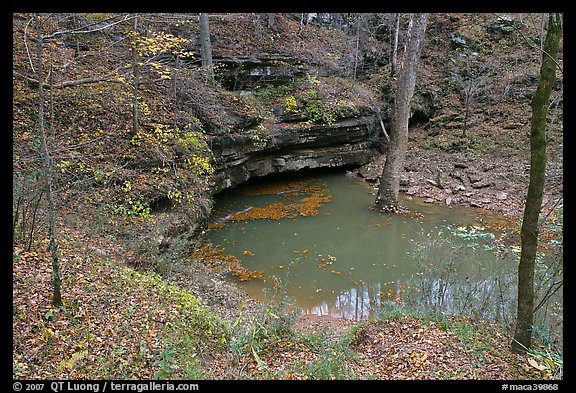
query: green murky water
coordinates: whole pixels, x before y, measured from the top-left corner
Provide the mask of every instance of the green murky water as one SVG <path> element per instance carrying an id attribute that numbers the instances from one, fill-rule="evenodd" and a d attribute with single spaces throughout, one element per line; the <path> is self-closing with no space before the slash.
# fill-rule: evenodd
<path id="1" fill-rule="evenodd" d="M 207 237 L 213 245 L 218 245 L 242 261 L 242 266 L 251 271 L 262 271 L 265 278 L 276 277 L 281 278 L 288 296 L 292 297 L 302 312 L 357 319 L 370 318 L 384 301 L 401 299 L 411 291 L 420 292 L 419 301 L 423 307 L 440 307 L 452 297 L 461 301 L 450 305 L 455 313 L 457 307 L 465 308 L 491 297 L 499 304 L 486 306 L 504 317 L 510 316 L 502 310 L 513 306 L 514 298 L 516 255 L 504 256 L 494 244 L 496 235 L 487 229 L 500 218 L 481 214 L 475 209 L 428 204 L 419 199 L 403 199 L 403 205 L 418 213 L 418 217 L 379 213 L 370 209 L 376 191 L 360 180 L 340 172 L 313 172 L 296 178 L 283 177 L 250 182 L 217 195 L 213 221 L 222 227 L 209 230 Z M 272 281 L 257 279 L 242 281 L 235 279 L 241 287 L 253 297 L 263 299 L 263 289 Z M 283 206 L 302 206 L 311 205 L 316 215 L 289 214 L 283 218 Z M 314 196 L 322 198 L 314 204 Z M 268 212 L 272 218 L 264 218 Z"/>

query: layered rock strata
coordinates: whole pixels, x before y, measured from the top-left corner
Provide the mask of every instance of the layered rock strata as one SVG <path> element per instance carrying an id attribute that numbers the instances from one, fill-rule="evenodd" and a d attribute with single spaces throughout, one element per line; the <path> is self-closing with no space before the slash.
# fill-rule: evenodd
<path id="1" fill-rule="evenodd" d="M 341 119 L 329 125 L 310 125 L 305 123 L 300 125 L 282 123 L 265 133 L 265 139 L 255 140 L 253 132 L 213 138 L 210 143 L 216 162 L 214 179 L 216 183 L 212 192 L 216 193 L 227 188 L 234 187 L 252 178 L 271 174 L 317 168 L 359 166 L 368 163 L 377 151 L 378 124 L 373 116 L 366 115 L 358 117 Z"/>

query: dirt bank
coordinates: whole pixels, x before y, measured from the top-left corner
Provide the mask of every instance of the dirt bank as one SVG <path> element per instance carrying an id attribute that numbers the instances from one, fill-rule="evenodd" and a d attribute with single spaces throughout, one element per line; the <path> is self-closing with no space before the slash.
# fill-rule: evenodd
<path id="1" fill-rule="evenodd" d="M 429 203 L 466 206 L 484 209 L 490 212 L 499 213 L 512 221 L 522 217 L 529 180 L 529 153 L 513 155 L 494 151 L 448 153 L 435 148 L 422 148 L 431 140 L 424 128 L 418 128 L 410 131 L 409 142 L 410 146 L 406 156 L 405 171 L 401 184 L 401 192 L 408 196 L 421 197 Z M 562 195 L 563 176 L 562 165 L 553 155 L 547 166 L 547 184 L 544 197 L 542 214 L 546 215 L 552 209 L 556 207 Z M 354 172 L 377 189 L 385 160 L 385 154 L 381 154 L 369 163 Z"/>

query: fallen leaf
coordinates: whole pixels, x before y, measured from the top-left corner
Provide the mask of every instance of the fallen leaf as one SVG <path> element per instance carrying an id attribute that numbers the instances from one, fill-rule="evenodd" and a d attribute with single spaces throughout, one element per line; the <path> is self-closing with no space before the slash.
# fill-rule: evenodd
<path id="1" fill-rule="evenodd" d="M 528 363 L 533 367 L 539 370 L 539 371 L 543 371 L 546 370 L 546 366 L 544 365 L 539 364 L 537 361 L 531 358 L 528 358 Z"/>

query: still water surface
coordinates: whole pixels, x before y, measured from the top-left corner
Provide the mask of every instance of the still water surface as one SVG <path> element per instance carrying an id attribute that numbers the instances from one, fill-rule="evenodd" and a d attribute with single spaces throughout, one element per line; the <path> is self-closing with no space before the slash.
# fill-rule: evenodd
<path id="1" fill-rule="evenodd" d="M 402 203 L 412 211 L 418 213 L 417 217 L 382 213 L 371 210 L 375 190 L 359 179 L 340 172 L 313 172 L 296 178 L 282 177 L 249 182 L 233 190 L 226 191 L 216 196 L 216 209 L 212 220 L 222 227 L 210 229 L 207 237 L 212 244 L 220 246 L 241 260 L 244 267 L 252 271 L 262 271 L 265 277 L 279 277 L 285 285 L 286 292 L 303 312 L 355 319 L 369 318 L 383 301 L 400 298 L 421 271 L 422 263 L 417 245 L 430 240 L 430 234 L 448 233 L 455 228 L 488 235 L 480 241 L 490 242 L 493 236 L 485 227 L 500 219 L 489 215 L 481 215 L 474 209 L 425 203 L 420 199 L 403 198 Z M 458 267 L 467 266 L 476 273 L 486 271 L 485 276 L 501 262 L 490 247 L 476 247 L 458 255 Z M 272 218 L 262 218 L 262 211 L 277 211 L 279 206 L 305 204 L 305 199 L 312 196 L 318 200 L 313 215 L 283 217 L 278 213 Z M 254 279 L 237 282 L 250 296 L 263 299 L 263 290 L 271 280 Z M 465 238 L 450 235 L 448 251 L 464 247 Z M 436 249 L 437 264 L 449 263 L 448 257 L 442 249 Z M 430 288 L 440 291 L 439 284 L 432 282 Z M 257 210 L 258 214 L 251 218 L 249 213 Z"/>

